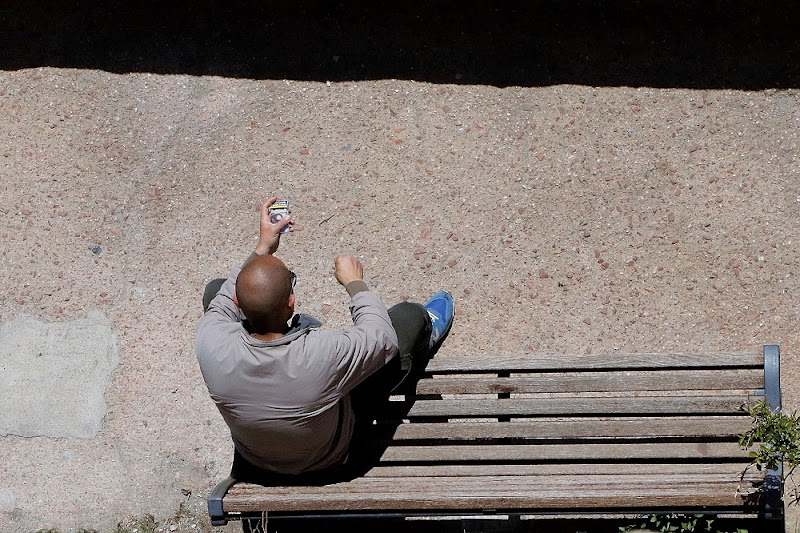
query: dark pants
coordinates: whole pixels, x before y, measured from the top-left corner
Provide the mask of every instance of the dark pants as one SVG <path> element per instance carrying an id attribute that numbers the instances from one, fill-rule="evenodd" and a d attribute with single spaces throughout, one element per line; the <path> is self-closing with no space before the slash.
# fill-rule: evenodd
<path id="1" fill-rule="evenodd" d="M 218 278 L 211 281 L 206 285 L 203 296 L 203 309 L 204 313 L 207 311 L 210 304 L 213 299 L 217 294 L 226 280 L 225 278 Z"/>
<path id="2" fill-rule="evenodd" d="M 372 423 L 385 407 L 392 392 L 401 393 L 407 386 L 411 386 L 414 377 L 423 369 L 426 362 L 425 358 L 432 329 L 430 317 L 422 304 L 408 302 L 400 302 L 387 310 L 398 338 L 398 355 L 351 391 L 350 398 L 356 421 L 348 464 L 357 469 L 365 467 L 376 450 L 367 450 L 364 444 L 368 438 Z M 252 480 L 256 482 L 262 478 L 269 478 L 271 482 L 287 483 L 293 479 L 300 481 L 300 477 L 304 478 L 302 483 L 309 483 L 307 476 L 275 476 L 250 464 L 235 450 L 231 476 L 240 480 Z M 208 283 L 205 289 L 203 299 L 203 307 L 205 312 L 225 280 L 215 279 Z M 328 476 L 322 475 L 319 482 L 325 482 Z"/>

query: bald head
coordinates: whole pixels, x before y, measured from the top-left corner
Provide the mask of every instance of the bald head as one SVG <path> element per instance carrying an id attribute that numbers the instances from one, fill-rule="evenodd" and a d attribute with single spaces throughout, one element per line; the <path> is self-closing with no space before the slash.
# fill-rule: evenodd
<path id="1" fill-rule="evenodd" d="M 292 276 L 283 262 L 271 255 L 263 255 L 255 258 L 245 265 L 239 274 L 236 283 L 236 296 L 239 306 L 247 318 L 251 328 L 251 333 L 263 334 L 270 333 L 283 333 L 286 328 L 286 324 L 293 314 L 293 297 L 290 302 Z"/>

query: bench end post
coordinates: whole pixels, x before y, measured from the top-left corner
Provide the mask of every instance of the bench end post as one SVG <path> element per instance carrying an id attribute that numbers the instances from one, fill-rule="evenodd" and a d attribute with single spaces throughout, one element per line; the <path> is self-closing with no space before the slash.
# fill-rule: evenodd
<path id="1" fill-rule="evenodd" d="M 209 515 L 212 525 L 217 526 L 226 525 L 228 522 L 223 507 L 223 500 L 229 489 L 229 488 L 238 481 L 232 477 L 228 477 L 213 488 L 208 497 L 207 502 Z"/>
<path id="2" fill-rule="evenodd" d="M 781 410 L 780 366 L 780 347 L 776 345 L 767 345 L 763 346 L 764 353 L 764 383 L 766 400 L 772 412 L 777 412 Z M 783 471 L 782 464 L 775 470 L 768 470 L 765 474 L 765 518 L 769 519 L 780 520 L 784 518 L 784 514 L 782 498 Z"/>
<path id="3" fill-rule="evenodd" d="M 768 404 L 773 412 L 778 412 L 781 408 L 780 368 L 780 347 L 777 345 L 767 345 L 763 346 L 764 360 L 765 396 Z"/>

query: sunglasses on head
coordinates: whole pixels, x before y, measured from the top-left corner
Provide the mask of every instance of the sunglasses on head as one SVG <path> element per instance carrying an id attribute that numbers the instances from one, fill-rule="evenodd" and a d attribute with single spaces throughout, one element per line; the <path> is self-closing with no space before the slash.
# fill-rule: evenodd
<path id="1" fill-rule="evenodd" d="M 289 270 L 289 272 L 291 276 L 291 288 L 290 293 L 293 293 L 296 285 L 297 277 L 295 273 L 291 270 Z"/>

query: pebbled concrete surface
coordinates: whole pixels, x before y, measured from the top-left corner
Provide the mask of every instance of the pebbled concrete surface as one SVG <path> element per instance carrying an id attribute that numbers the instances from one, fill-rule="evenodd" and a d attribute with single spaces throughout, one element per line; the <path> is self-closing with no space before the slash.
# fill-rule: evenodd
<path id="1" fill-rule="evenodd" d="M 789 409 L 797 405 L 798 308 L 791 298 L 798 291 L 798 139 L 800 108 L 796 91 L 708 91 L 578 87 L 506 88 L 436 85 L 406 81 L 343 83 L 264 81 L 50 69 L 3 72 L 2 187 L 2 241 L 5 281 L 0 282 L 0 316 L 5 324 L 26 313 L 48 322 L 69 323 L 98 308 L 110 317 L 121 361 L 105 392 L 110 412 L 95 439 L 0 437 L 0 457 L 5 521 L 22 531 L 44 526 L 110 528 L 121 516 L 148 512 L 164 519 L 188 502 L 201 513 L 206 490 L 227 473 L 231 450 L 226 428 L 207 395 L 193 355 L 193 337 L 204 283 L 245 260 L 257 240 L 257 205 L 272 192 L 292 200 L 298 229 L 283 241 L 279 254 L 298 275 L 298 311 L 314 314 L 334 329 L 347 325 L 346 295 L 331 276 L 334 255 L 351 252 L 364 258 L 367 280 L 389 304 L 405 298 L 422 301 L 438 289 L 449 289 L 457 298 L 457 321 L 443 350 L 455 356 L 479 349 L 487 353 L 666 352 L 756 349 L 767 342 L 782 345 L 784 400 Z"/>

